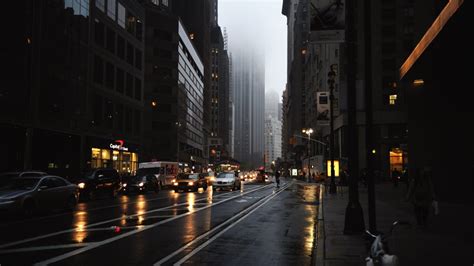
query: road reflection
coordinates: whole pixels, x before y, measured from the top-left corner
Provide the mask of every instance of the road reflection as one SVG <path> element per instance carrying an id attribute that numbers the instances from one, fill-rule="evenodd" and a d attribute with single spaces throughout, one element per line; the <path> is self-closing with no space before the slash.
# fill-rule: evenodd
<path id="1" fill-rule="evenodd" d="M 144 215 L 144 214 L 146 211 L 147 202 L 145 196 L 143 195 L 139 195 L 137 199 L 136 206 L 136 210 L 138 217 L 137 225 L 141 225 L 144 220 L 145 220 Z"/>
<path id="2" fill-rule="evenodd" d="M 88 235 L 88 233 L 86 230 L 85 226 L 87 225 L 88 221 L 88 213 L 85 211 L 79 211 L 74 214 L 73 224 L 75 229 L 72 233 L 72 239 L 77 243 L 82 243 Z"/>
<path id="3" fill-rule="evenodd" d="M 303 238 L 305 253 L 311 255 L 314 248 L 315 227 L 317 222 L 317 214 L 318 208 L 316 204 L 319 198 L 319 186 L 310 186 L 305 188 L 303 191 L 303 197 L 306 204 L 304 206 L 305 211 L 309 214 L 305 216 L 304 240 Z"/>

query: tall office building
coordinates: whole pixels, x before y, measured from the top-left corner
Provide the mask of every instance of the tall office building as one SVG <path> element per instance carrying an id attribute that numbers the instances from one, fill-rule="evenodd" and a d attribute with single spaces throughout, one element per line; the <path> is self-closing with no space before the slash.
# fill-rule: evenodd
<path id="1" fill-rule="evenodd" d="M 196 48 L 192 41 L 186 28 L 178 17 L 173 14 L 164 6 L 149 2 L 146 6 L 146 14 L 149 19 L 146 25 L 146 54 L 145 97 L 146 101 L 145 112 L 146 122 L 145 133 L 147 144 L 144 148 L 147 160 L 165 160 L 185 162 L 200 166 L 207 166 L 207 161 L 204 156 L 205 142 L 203 127 L 204 107 L 204 66 Z"/>
<path id="2" fill-rule="evenodd" d="M 25 14 L 21 23 L 11 24 L 9 38 L 4 40 L 2 54 L 7 57 L 2 61 L 4 73 L 0 90 L 0 129 L 3 137 L 1 141 L 0 171 L 32 168 L 67 177 L 77 177 L 84 168 L 108 167 L 117 169 L 121 174 L 135 171 L 141 156 L 143 119 L 144 40 L 143 36 L 145 15 L 143 8 L 136 1 L 122 0 L 110 1 L 100 0 L 56 1 L 50 0 L 38 1 L 24 0 L 15 2 Z"/>
<path id="3" fill-rule="evenodd" d="M 237 160 L 241 161 L 243 165 L 252 168 L 263 166 L 264 148 L 264 102 L 265 80 L 265 74 L 263 53 L 260 53 L 254 49 L 237 49 L 233 51 L 232 63 L 233 85 L 233 92 L 235 108 L 235 156 Z"/>

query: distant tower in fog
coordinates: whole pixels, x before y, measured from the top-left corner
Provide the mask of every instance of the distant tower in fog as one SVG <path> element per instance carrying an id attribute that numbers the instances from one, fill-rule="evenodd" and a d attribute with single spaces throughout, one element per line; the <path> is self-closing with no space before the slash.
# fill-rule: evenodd
<path id="1" fill-rule="evenodd" d="M 235 49 L 232 55 L 233 91 L 235 109 L 234 134 L 234 154 L 236 159 L 252 168 L 263 166 L 264 140 L 264 121 L 265 101 L 264 97 L 265 91 L 265 79 L 264 56 L 259 54 L 255 49 Z"/>

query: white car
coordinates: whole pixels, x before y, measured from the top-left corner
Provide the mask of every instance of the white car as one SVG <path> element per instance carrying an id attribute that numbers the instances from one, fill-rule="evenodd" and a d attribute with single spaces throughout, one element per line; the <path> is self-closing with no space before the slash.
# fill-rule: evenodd
<path id="1" fill-rule="evenodd" d="M 224 173 L 219 173 L 217 177 L 215 179 L 212 184 L 214 192 L 217 188 L 221 189 L 226 188 L 231 190 L 234 189 L 240 189 L 241 187 L 240 179 L 234 175 L 236 174 L 232 172 L 222 172 Z"/>

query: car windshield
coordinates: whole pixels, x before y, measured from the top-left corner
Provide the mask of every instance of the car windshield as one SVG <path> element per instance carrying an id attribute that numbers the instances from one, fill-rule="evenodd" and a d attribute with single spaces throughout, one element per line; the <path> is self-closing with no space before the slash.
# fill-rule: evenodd
<path id="1" fill-rule="evenodd" d="M 10 189 L 23 190 L 30 190 L 34 188 L 36 186 L 40 179 L 36 178 L 16 178 L 18 179 L 13 179 L 10 184 L 5 187 L 6 188 Z"/>
<path id="2" fill-rule="evenodd" d="M 234 176 L 234 174 L 230 173 L 220 173 L 217 177 L 217 179 L 229 178 L 233 178 Z"/>
<path id="3" fill-rule="evenodd" d="M 178 174 L 177 178 L 176 178 L 177 180 L 190 179 L 198 179 L 199 174 L 185 174 L 181 173 L 183 174 Z"/>
<path id="4" fill-rule="evenodd" d="M 133 176 L 129 179 L 130 181 L 128 182 L 140 182 L 145 181 L 145 176 Z"/>

